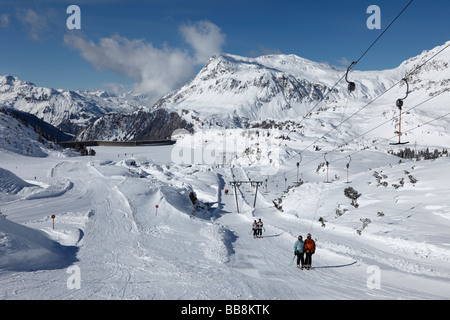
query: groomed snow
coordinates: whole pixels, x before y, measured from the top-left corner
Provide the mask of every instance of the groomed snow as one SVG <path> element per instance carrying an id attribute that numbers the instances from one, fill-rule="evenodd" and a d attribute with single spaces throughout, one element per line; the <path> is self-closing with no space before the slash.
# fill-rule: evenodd
<path id="1" fill-rule="evenodd" d="M 398 141 L 399 114 L 394 102 L 405 95 L 406 85 L 400 80 L 443 47 L 443 45 L 405 62 L 396 69 L 384 71 L 352 72 L 351 77 L 358 89 L 349 95 L 343 81 L 310 115 L 306 112 L 316 105 L 317 97 L 287 108 L 285 90 L 277 91 L 277 83 L 301 83 L 290 72 L 321 80 L 323 69 L 328 76 L 320 86 L 329 88 L 343 72 L 293 56 L 278 56 L 253 59 L 225 55 L 212 60 L 192 82 L 166 97 L 161 103 L 174 110 L 187 109 L 186 118 L 196 119 L 196 133 L 179 139 L 175 146 L 131 147 L 95 147 L 96 157 L 80 157 L 47 144 L 39 144 L 37 134 L 5 113 L 0 118 L 0 299 L 178 299 L 182 300 L 317 299 L 450 299 L 450 202 L 448 195 L 450 157 L 446 156 L 433 160 L 405 160 L 391 154 L 400 148 L 389 143 Z M 404 146 L 419 151 L 448 148 L 449 51 L 445 51 L 409 76 L 410 91 L 403 107 L 401 140 L 410 142 Z M 305 237 L 309 232 L 316 241 L 317 250 L 313 257 L 313 270 L 298 270 L 292 261 L 294 243 L 298 235 Z M 279 129 L 221 129 L 255 124 L 264 119 L 278 119 Z M 263 219 L 265 231 L 263 239 L 253 239 L 250 225 L 257 218 Z M 255 188 L 245 182 L 235 190 L 229 181 L 260 182 L 255 204 Z M 270 82 L 274 91 L 263 91 Z"/>
<path id="2" fill-rule="evenodd" d="M 0 160 L 2 172 L 11 172 L 21 181 L 33 182 L 34 188 L 24 184 L 24 189 L 10 198 L 3 194 L 0 210 L 6 217 L 0 217 L 0 299 L 13 299 L 279 299 L 450 299 L 450 237 L 448 230 L 450 223 L 450 202 L 447 195 L 449 157 L 435 160 L 399 163 L 399 158 L 380 151 L 366 150 L 353 155 L 350 176 L 351 184 L 346 184 L 346 152 L 333 154 L 329 171 L 330 183 L 326 183 L 325 167 L 317 168 L 322 159 L 305 164 L 320 155 L 316 152 L 304 152 L 301 169 L 303 185 L 295 187 L 297 158 L 283 157 L 285 161 L 272 176 L 262 176 L 258 166 L 192 164 L 178 165 L 171 162 L 172 146 L 126 148 L 98 147 L 96 157 L 66 157 L 58 152 L 52 152 L 45 158 L 28 157 L 4 151 Z M 310 232 L 317 243 L 317 251 L 313 258 L 313 270 L 300 270 L 290 263 L 296 238 Z M 242 185 L 238 191 L 239 214 L 236 209 L 234 190 L 227 182 L 234 180 L 249 180 L 268 180 L 267 193 L 265 184 L 259 187 L 255 209 L 253 187 Z M 258 218 L 263 218 L 265 231 L 263 239 L 254 239 L 251 234 L 251 223 Z M 343 193 L 349 185 L 361 194 L 357 200 L 359 207 L 355 208 Z M 73 274 L 71 265 L 79 268 L 81 282 L 78 290 L 67 285 Z M 195 211 L 188 195 L 194 191 L 199 205 Z M 282 211 L 276 209 L 272 201 L 280 198 Z M 289 192 L 285 192 L 285 175 L 288 179 Z M 404 177 L 403 187 L 393 187 Z M 412 175 L 417 181 L 413 184 L 407 176 Z"/>

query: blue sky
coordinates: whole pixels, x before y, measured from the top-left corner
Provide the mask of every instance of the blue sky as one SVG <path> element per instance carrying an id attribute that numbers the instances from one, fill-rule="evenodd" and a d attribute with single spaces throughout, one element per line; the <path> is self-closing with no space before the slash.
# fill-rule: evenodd
<path id="1" fill-rule="evenodd" d="M 155 96 L 174 89 L 193 76 L 204 64 L 211 53 L 222 52 L 246 56 L 255 56 L 271 53 L 295 54 L 311 60 L 342 67 L 359 57 L 410 0 L 357 0 L 297 1 L 238 0 L 225 1 L 207 0 L 170 0 L 126 1 L 86 0 L 80 1 L 48 0 L 19 1 L 3 0 L 0 4 L 0 74 L 10 74 L 35 83 L 40 86 L 68 89 L 140 89 L 152 88 Z M 394 68 L 407 59 L 450 40 L 450 0 L 414 0 L 410 6 L 355 68 L 361 70 L 377 70 Z M 81 10 L 81 30 L 67 30 L 66 21 L 70 15 L 65 12 L 69 5 L 78 5 Z M 378 5 L 381 11 L 381 30 L 368 30 L 366 22 L 370 15 L 365 12 L 370 5 Z"/>

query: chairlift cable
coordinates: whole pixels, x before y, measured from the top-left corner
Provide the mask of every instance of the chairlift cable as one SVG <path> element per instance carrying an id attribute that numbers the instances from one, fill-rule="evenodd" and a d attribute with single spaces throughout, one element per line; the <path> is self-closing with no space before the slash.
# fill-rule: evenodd
<path id="1" fill-rule="evenodd" d="M 337 127 L 332 129 L 320 137 L 303 149 L 301 152 L 303 152 L 317 142 L 325 137 L 334 130 L 350 119 L 377 100 L 391 90 L 405 79 L 409 78 L 413 74 L 422 68 L 426 64 L 449 47 L 450 47 L 450 43 L 429 58 L 423 63 L 417 66 L 412 70 L 403 78 L 381 94 L 348 117 L 340 123 Z M 350 142 L 363 135 L 369 132 L 374 130 L 380 126 L 392 120 L 393 118 L 385 122 L 378 126 L 346 142 L 346 143 Z M 407 112 L 415 108 L 437 96 L 441 94 L 446 91 L 444 91 L 432 97 L 407 110 Z M 321 157 L 319 156 L 313 160 Z M 286 159 L 287 161 L 291 159 Z M 306 164 L 310 163 L 311 161 L 307 163 Z"/>
<path id="2" fill-rule="evenodd" d="M 376 43 L 384 34 L 392 25 L 404 12 L 411 4 L 413 1 L 414 0 L 410 0 L 410 1 L 400 12 L 391 22 L 383 31 L 368 48 L 360 57 L 354 64 L 355 65 L 367 54 Z"/>
<path id="3" fill-rule="evenodd" d="M 383 126 L 392 121 L 395 117 L 389 119 L 362 133 L 357 136 L 350 139 L 346 141 L 341 145 L 327 152 L 327 153 L 334 152 L 341 148 L 342 146 L 355 140 L 362 136 L 363 136 Z M 425 100 L 406 110 L 405 112 L 408 112 L 417 108 L 439 96 L 444 93 L 448 92 L 450 90 L 445 90 L 441 92 L 431 97 L 430 97 Z M 417 127 L 415 127 L 404 132 L 407 133 L 419 128 L 420 127 L 444 117 L 450 115 L 448 112 L 446 115 L 440 116 L 422 124 Z M 318 156 L 303 164 L 303 168 L 304 167 L 313 162 L 318 160 L 319 158 L 323 157 L 323 154 L 318 155 Z M 365 150 L 359 150 L 350 154 L 354 155 Z M 388 138 L 383 140 L 383 141 L 392 139 L 393 137 Z M 375 146 L 381 143 L 374 143 Z M 285 160 L 288 161 L 289 159 Z M 306 172 L 308 171 L 303 171 Z"/>
<path id="4" fill-rule="evenodd" d="M 306 117 L 314 110 L 317 108 L 317 107 L 328 95 L 338 84 L 344 77 L 346 78 L 349 71 L 351 69 L 358 63 L 363 59 L 363 58 L 372 48 L 386 32 L 395 22 L 404 12 L 411 4 L 414 0 L 410 0 L 409 2 L 400 12 L 390 23 L 383 31 L 373 42 L 357 60 L 353 62 L 347 70 L 346 74 L 342 76 L 321 100 L 308 112 L 306 114 L 302 119 L 299 124 L 301 124 Z"/>
<path id="5" fill-rule="evenodd" d="M 401 11 L 390 23 L 386 28 L 373 42 L 366 50 L 356 61 L 352 62 L 350 66 L 348 67 L 346 72 L 331 88 L 315 105 L 315 106 L 306 113 L 302 118 L 298 124 L 299 127 L 301 124 L 318 106 L 336 87 L 344 78 L 347 80 L 348 73 L 356 64 L 360 62 L 365 55 L 369 52 L 376 43 L 403 13 L 411 4 L 414 0 L 410 0 L 410 1 Z M 355 86 L 354 82 L 349 82 L 348 87 L 350 92 L 354 90 Z M 288 135 L 294 131 L 290 131 Z M 281 140 L 280 143 L 281 146 Z"/>

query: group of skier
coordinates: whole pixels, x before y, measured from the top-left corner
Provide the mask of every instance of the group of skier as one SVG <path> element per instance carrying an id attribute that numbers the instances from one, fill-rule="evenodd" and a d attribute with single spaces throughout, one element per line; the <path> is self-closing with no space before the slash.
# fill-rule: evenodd
<path id="1" fill-rule="evenodd" d="M 253 225 L 252 223 L 253 237 L 256 238 L 260 238 L 262 237 L 263 225 L 263 221 L 262 223 L 261 218 L 258 219 L 260 220 L 254 220 Z"/>
<path id="2" fill-rule="evenodd" d="M 312 260 L 312 256 L 315 252 L 316 247 L 315 242 L 310 236 L 312 235 L 308 232 L 306 240 L 303 241 L 303 238 L 300 234 L 294 245 L 294 256 L 293 260 L 297 255 L 297 268 L 306 269 L 308 270 L 311 269 Z M 262 238 L 263 223 L 260 217 L 258 220 L 254 220 L 252 225 L 253 235 L 254 238 Z"/>
<path id="3" fill-rule="evenodd" d="M 302 269 L 306 268 L 307 270 L 311 269 L 312 256 L 315 252 L 315 240 L 311 239 L 311 235 L 309 232 L 306 239 L 304 242 L 301 234 L 298 238 L 294 245 L 294 259 L 297 255 L 297 267 Z"/>

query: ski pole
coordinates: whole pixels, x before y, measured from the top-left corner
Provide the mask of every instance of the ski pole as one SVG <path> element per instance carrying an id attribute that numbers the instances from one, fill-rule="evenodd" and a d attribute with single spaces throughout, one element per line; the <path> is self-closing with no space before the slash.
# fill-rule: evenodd
<path id="1" fill-rule="evenodd" d="M 296 256 L 295 254 L 294 256 L 289 264 L 290 267 L 292 265 L 294 260 Z"/>

